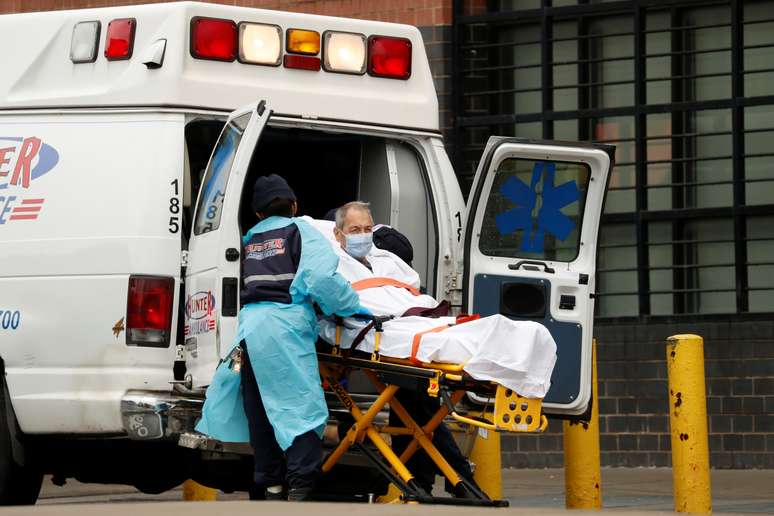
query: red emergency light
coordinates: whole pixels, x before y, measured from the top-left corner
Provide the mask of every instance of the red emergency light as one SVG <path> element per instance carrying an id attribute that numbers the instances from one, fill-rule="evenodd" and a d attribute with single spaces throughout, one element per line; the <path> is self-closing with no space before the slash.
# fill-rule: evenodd
<path id="1" fill-rule="evenodd" d="M 289 68 L 300 69 L 314 71 L 319 71 L 321 68 L 321 62 L 320 58 L 311 56 L 291 55 L 286 54 L 283 61 L 284 67 Z"/>
<path id="2" fill-rule="evenodd" d="M 223 61 L 235 61 L 237 54 L 237 25 L 232 20 L 202 17 L 194 17 L 191 22 L 190 49 L 192 56 L 196 58 Z"/>
<path id="3" fill-rule="evenodd" d="M 116 19 L 111 21 L 108 26 L 104 54 L 108 60 L 126 60 L 131 58 L 133 51 L 136 24 L 136 20 L 131 17 L 126 19 Z"/>
<path id="4" fill-rule="evenodd" d="M 140 276 L 130 276 L 128 288 L 127 313 L 127 322 L 126 326 L 127 336 L 126 344 L 133 345 L 167 347 L 170 341 L 173 302 L 174 298 L 174 279 L 170 277 Z"/>
<path id="5" fill-rule="evenodd" d="M 372 76 L 405 80 L 409 78 L 411 74 L 412 48 L 411 41 L 407 39 L 383 36 L 371 36 L 368 40 L 369 57 L 368 66 L 368 73 Z"/>

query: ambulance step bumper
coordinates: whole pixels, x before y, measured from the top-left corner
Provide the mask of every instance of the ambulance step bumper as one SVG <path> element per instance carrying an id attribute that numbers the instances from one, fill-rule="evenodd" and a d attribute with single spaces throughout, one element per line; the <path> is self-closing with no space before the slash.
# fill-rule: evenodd
<path id="1" fill-rule="evenodd" d="M 235 443 L 224 443 L 208 437 L 195 431 L 195 424 L 201 416 L 204 400 L 204 396 L 168 392 L 133 390 L 125 394 L 121 402 L 121 411 L 123 427 L 130 439 L 137 440 L 167 440 L 177 442 L 181 447 L 208 452 L 247 455 L 253 454 L 249 444 Z M 325 393 L 331 418 L 327 426 L 323 440 L 326 447 L 333 447 L 338 444 L 338 420 L 348 418 L 348 412 L 332 393 Z M 366 411 L 376 396 L 367 394 L 353 394 L 352 398 L 362 411 Z M 388 409 L 382 409 L 375 417 L 376 424 L 386 426 L 388 422 Z"/>
<path id="2" fill-rule="evenodd" d="M 157 440 L 162 439 L 177 440 L 181 434 L 193 431 L 196 422 L 200 416 L 204 401 L 204 397 L 168 392 L 134 390 L 126 392 L 121 401 L 121 413 L 123 427 L 129 438 L 136 440 Z"/>

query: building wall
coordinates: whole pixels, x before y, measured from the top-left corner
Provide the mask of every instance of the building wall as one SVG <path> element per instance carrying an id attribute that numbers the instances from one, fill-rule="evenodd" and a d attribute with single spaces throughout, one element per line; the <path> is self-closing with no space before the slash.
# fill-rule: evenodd
<path id="1" fill-rule="evenodd" d="M 598 340 L 603 464 L 657 466 L 669 463 L 669 446 L 664 341 L 670 334 L 697 333 L 705 338 L 712 466 L 724 468 L 774 468 L 773 410 L 774 356 L 774 261 L 774 152 L 769 142 L 774 134 L 774 70 L 774 21 L 771 16 L 774 0 L 682 0 L 594 2 L 579 0 L 493 0 L 483 9 L 454 18 L 454 30 L 462 37 L 452 66 L 461 87 L 455 101 L 455 165 L 463 188 L 468 185 L 489 134 L 563 140 L 602 141 L 616 146 L 616 163 L 611 175 L 600 232 L 596 285 L 596 336 Z M 516 466 L 561 466 L 561 425 L 553 423 L 547 436 L 505 438 L 505 463 Z"/>
<path id="2" fill-rule="evenodd" d="M 741 322 L 730 319 L 709 322 L 673 323 L 597 324 L 600 426 L 602 464 L 608 466 L 671 466 L 665 339 L 678 331 L 698 334 L 705 338 L 705 366 L 709 423 L 710 464 L 715 468 L 774 468 L 774 344 L 774 320 Z M 547 435 L 508 436 L 503 439 L 503 463 L 513 467 L 559 467 L 563 465 L 561 421 L 551 421 Z"/>

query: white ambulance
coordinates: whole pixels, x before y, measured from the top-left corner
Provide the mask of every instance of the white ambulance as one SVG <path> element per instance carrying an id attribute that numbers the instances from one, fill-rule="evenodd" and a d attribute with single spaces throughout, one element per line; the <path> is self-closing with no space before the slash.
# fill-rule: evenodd
<path id="1" fill-rule="evenodd" d="M 558 343 L 558 361 L 545 410 L 560 417 L 580 416 L 589 408 L 594 285 L 598 226 L 613 153 L 610 147 L 491 137 L 466 205 L 439 131 L 437 98 L 420 32 L 412 26 L 197 3 L 179 3 L 0 16 L 0 365 L 2 376 L 0 406 L 0 503 L 34 503 L 45 471 L 58 483 L 71 476 L 89 482 L 123 482 L 147 492 L 161 492 L 189 477 L 205 478 L 190 450 L 178 446 L 178 437 L 193 427 L 214 369 L 234 338 L 239 307 L 240 236 L 256 222 L 248 201 L 255 178 L 272 172 L 284 175 L 297 193 L 302 213 L 317 217 L 352 199 L 370 201 L 376 221 L 398 228 L 413 242 L 415 266 L 427 291 L 465 311 L 541 321 Z M 213 480 L 220 470 L 209 464 L 209 483 L 229 489 L 239 486 Z"/>

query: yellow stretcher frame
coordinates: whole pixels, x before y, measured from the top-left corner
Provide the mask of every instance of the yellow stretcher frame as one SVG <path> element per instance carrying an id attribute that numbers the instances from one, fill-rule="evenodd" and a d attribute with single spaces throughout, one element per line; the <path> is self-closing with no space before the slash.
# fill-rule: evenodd
<path id="1" fill-rule="evenodd" d="M 464 372 L 464 364 L 434 363 L 418 363 L 381 355 L 379 351 L 381 332 L 377 329 L 375 336 L 375 347 L 369 359 L 344 357 L 339 346 L 341 331 L 337 325 L 336 337 L 337 345 L 333 346 L 331 353 L 318 353 L 321 375 L 328 388 L 337 396 L 354 420 L 346 435 L 324 461 L 322 469 L 324 474 L 330 471 L 349 449 L 355 446 L 368 455 L 373 453 L 364 445 L 366 440 L 370 441 L 387 464 L 382 471 L 403 493 L 403 501 L 503 506 L 508 502 L 492 500 L 456 472 L 432 443 L 433 433 L 448 415 L 460 423 L 493 431 L 538 433 L 544 431 L 548 423 L 546 416 L 542 414 L 542 400 L 525 398 L 495 382 L 474 380 Z M 424 427 L 418 424 L 395 397 L 400 387 L 387 381 L 394 375 L 412 377 L 427 382 L 427 395 L 442 398 L 444 402 Z M 405 464 L 421 447 L 456 490 L 466 491 L 467 499 L 453 499 L 432 497 L 418 486 Z M 361 369 L 380 394 L 365 412 L 360 410 L 339 380 L 346 369 Z M 468 390 L 495 398 L 493 421 L 470 417 L 457 412 L 456 406 Z M 377 426 L 374 421 L 378 413 L 388 404 L 402 422 L 404 427 Z M 383 435 L 408 435 L 414 437 L 399 457 L 382 436 Z"/>

